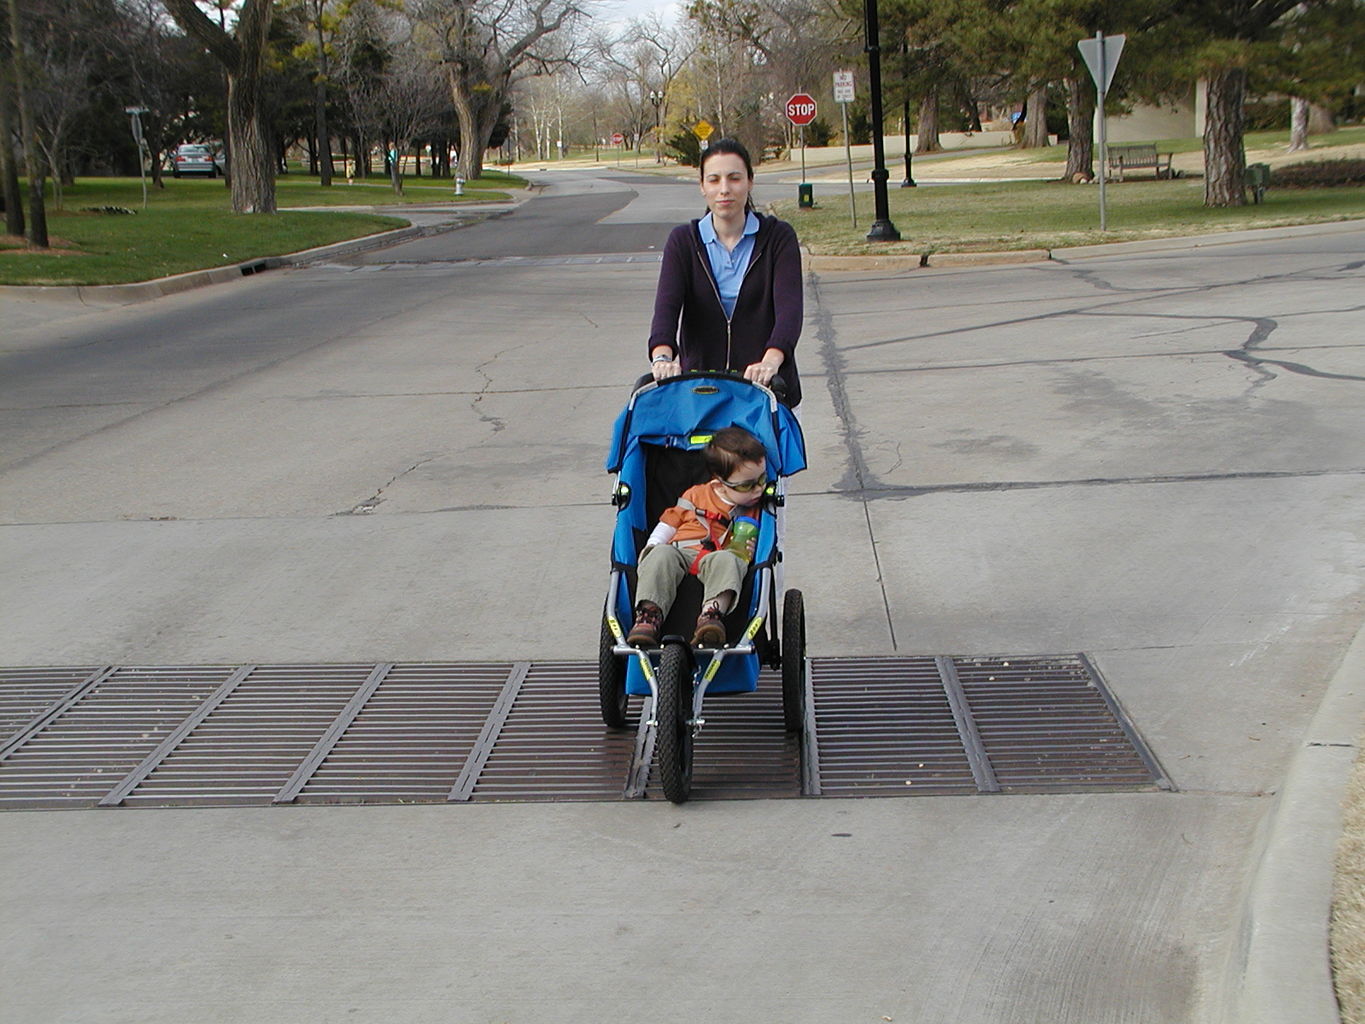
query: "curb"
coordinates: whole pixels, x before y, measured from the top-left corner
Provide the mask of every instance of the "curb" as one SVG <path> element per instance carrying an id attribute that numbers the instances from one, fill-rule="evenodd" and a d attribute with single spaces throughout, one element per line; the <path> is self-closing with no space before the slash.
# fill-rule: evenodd
<path id="1" fill-rule="evenodd" d="M 1365 220 L 1356 219 L 1272 228 L 1263 228 L 1190 236 L 1182 236 L 1051 249 L 1016 250 L 999 252 L 874 254 L 844 256 L 815 254 L 803 247 L 803 269 L 808 272 L 877 271 L 905 271 L 926 268 L 958 268 L 1090 259 L 1103 256 L 1197 248 L 1235 244 L 1268 238 L 1289 238 L 1305 236 L 1365 231 Z"/>
<path id="2" fill-rule="evenodd" d="M 478 221 L 506 215 L 509 210 L 479 211 L 436 224 L 413 225 L 287 254 L 257 258 L 226 266 L 195 271 L 149 281 L 114 285 L 12 285 L 0 286 L 0 298 L 30 299 L 73 302 L 79 304 L 126 305 L 158 298 L 209 285 L 229 282 L 264 271 L 334 259 L 384 248 L 414 239 L 445 233 Z"/>
<path id="3" fill-rule="evenodd" d="M 1342 802 L 1356 755 L 1356 743 L 1365 709 L 1365 629 L 1362 625 L 1345 654 L 1293 760 L 1276 802 L 1261 826 L 1252 856 L 1251 879 L 1235 921 L 1239 927 L 1224 975 L 1223 1024 L 1340 1024 L 1330 959 L 1329 932 L 1335 870 L 1335 854 L 1342 827 Z"/>

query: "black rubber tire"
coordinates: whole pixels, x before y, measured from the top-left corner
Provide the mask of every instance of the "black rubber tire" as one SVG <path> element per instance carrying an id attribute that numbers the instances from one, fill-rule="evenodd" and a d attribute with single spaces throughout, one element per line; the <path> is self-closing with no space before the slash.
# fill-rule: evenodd
<path id="1" fill-rule="evenodd" d="M 626 691 L 627 666 L 625 658 L 612 653 L 616 640 L 604 618 L 601 625 L 599 652 L 599 697 L 603 721 L 611 729 L 628 729 L 627 711 L 628 697 Z"/>
<path id="2" fill-rule="evenodd" d="M 690 723 L 692 700 L 692 674 L 690 658 L 686 649 L 678 643 L 665 645 L 660 662 L 657 681 L 659 706 L 654 710 L 657 723 L 656 754 L 660 781 L 666 798 L 674 804 L 681 804 L 689 800 L 693 765 L 693 738 Z"/>
<path id="3" fill-rule="evenodd" d="M 783 711 L 785 730 L 794 734 L 803 730 L 805 715 L 805 617 L 803 596 L 800 590 L 789 590 L 784 594 L 783 627 L 781 637 Z"/>

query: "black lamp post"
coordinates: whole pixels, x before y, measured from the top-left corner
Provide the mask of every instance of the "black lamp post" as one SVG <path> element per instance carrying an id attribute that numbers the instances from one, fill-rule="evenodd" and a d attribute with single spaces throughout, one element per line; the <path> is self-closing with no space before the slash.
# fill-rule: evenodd
<path id="1" fill-rule="evenodd" d="M 910 123 L 910 102 L 907 97 L 904 106 L 904 131 L 905 149 L 904 153 L 905 177 L 901 184 L 901 188 L 918 187 L 912 176 L 912 155 L 910 141 L 911 136 Z"/>
<path id="2" fill-rule="evenodd" d="M 866 50 L 868 58 L 874 156 L 874 169 L 872 173 L 874 188 L 874 219 L 867 237 L 871 241 L 897 241 L 902 237 L 890 220 L 887 189 L 889 173 L 885 165 L 883 134 L 884 125 L 881 89 L 880 55 L 877 0 L 864 0 L 866 27 Z"/>

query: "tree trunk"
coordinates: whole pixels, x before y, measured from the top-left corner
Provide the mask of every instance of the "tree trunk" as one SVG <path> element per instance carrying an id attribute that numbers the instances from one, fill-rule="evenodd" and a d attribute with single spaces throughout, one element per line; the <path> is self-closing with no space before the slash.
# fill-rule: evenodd
<path id="1" fill-rule="evenodd" d="M 1066 80 L 1069 141 L 1066 166 L 1061 180 L 1076 183 L 1094 180 L 1094 133 L 1095 95 L 1087 80 L 1071 77 Z"/>
<path id="2" fill-rule="evenodd" d="M 1205 207 L 1233 207 L 1246 205 L 1245 180 L 1244 118 L 1243 105 L 1247 76 L 1244 68 L 1227 68 L 1213 75 L 1208 79 L 1206 124 L 1204 137 Z"/>
<path id="3" fill-rule="evenodd" d="M 1026 113 L 1021 148 L 1045 148 L 1049 145 L 1046 118 L 1048 86 L 1044 81 L 1030 92 L 1026 102 Z"/>
<path id="4" fill-rule="evenodd" d="M 1288 148 L 1289 153 L 1308 149 L 1309 102 L 1301 97 L 1291 97 L 1291 119 L 1290 140 Z"/>
<path id="5" fill-rule="evenodd" d="M 1337 130 L 1335 117 L 1331 110 L 1313 103 L 1309 108 L 1308 121 L 1308 133 L 1316 135 L 1330 133 Z"/>
<path id="6" fill-rule="evenodd" d="M 12 94 L 6 82 L 0 79 L 0 175 L 5 207 L 6 235 L 21 236 L 25 233 L 25 221 L 22 202 L 22 195 L 19 185 L 17 160 L 13 151 L 10 100 Z M 0 44 L 0 51 L 8 51 L 8 43 Z"/>
<path id="7" fill-rule="evenodd" d="M 470 183 L 482 176 L 483 156 L 487 142 L 491 137 L 501 105 L 501 92 L 497 88 L 483 89 L 475 94 L 460 77 L 454 65 L 450 65 L 449 80 L 461 141 L 457 160 L 458 176 Z"/>
<path id="8" fill-rule="evenodd" d="M 49 242 L 45 207 L 42 166 L 33 119 L 27 96 L 20 18 L 18 0 L 8 0 L 11 64 L 13 76 L 15 103 L 19 116 L 21 136 L 24 148 L 24 160 L 28 186 L 29 209 L 26 236 L 30 248 L 49 248 Z"/>
<path id="9" fill-rule="evenodd" d="M 941 151 L 938 111 L 938 89 L 933 89 L 921 98 L 917 122 L 918 134 L 915 152 L 922 153 Z"/>
<path id="10" fill-rule="evenodd" d="M 246 74 L 230 74 L 228 114 L 232 166 L 231 199 L 234 213 L 276 213 L 275 183 L 276 169 L 274 149 L 261 116 L 259 100 L 259 78 Z"/>
<path id="11" fill-rule="evenodd" d="M 316 151 L 320 165 L 320 184 L 324 187 L 331 187 L 334 172 L 330 133 L 327 115 L 327 68 L 326 53 L 320 17 L 315 23 L 317 38 L 319 68 L 315 91 L 315 129 L 317 141 Z"/>

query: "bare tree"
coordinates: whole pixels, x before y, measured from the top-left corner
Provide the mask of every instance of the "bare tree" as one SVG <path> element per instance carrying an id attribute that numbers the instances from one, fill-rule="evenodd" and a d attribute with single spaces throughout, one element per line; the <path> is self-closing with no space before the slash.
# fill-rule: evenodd
<path id="1" fill-rule="evenodd" d="M 672 93 L 674 82 L 697 49 L 697 42 L 674 23 L 665 22 L 657 13 L 633 21 L 618 35 L 596 37 L 592 44 L 594 70 L 602 88 L 617 92 L 629 111 L 631 121 L 638 139 L 656 128 L 656 159 L 660 159 L 662 126 L 667 125 L 674 97 Z"/>
<path id="2" fill-rule="evenodd" d="M 443 83 L 437 69 L 422 59 L 410 46 L 399 51 L 383 78 L 379 82 L 374 104 L 381 114 L 384 135 L 392 145 L 390 157 L 390 181 L 395 194 L 403 191 L 400 162 L 402 156 L 422 133 L 430 129 L 446 102 Z"/>
<path id="3" fill-rule="evenodd" d="M 300 48 L 300 56 L 311 57 L 315 64 L 314 87 L 314 131 L 321 186 L 331 187 L 334 172 L 334 165 L 327 111 L 327 105 L 330 80 L 329 63 L 331 44 L 328 35 L 337 17 L 329 11 L 329 0 L 293 0 L 290 10 L 296 15 L 311 37 Z"/>
<path id="4" fill-rule="evenodd" d="M 91 63 L 85 53 L 63 54 L 52 48 L 39 57 L 31 98 L 37 143 L 42 149 L 52 176 L 54 205 L 59 211 L 63 205 L 62 187 L 67 165 L 67 137 L 76 119 L 89 107 Z"/>
<path id="5" fill-rule="evenodd" d="M 8 7 L 0 7 L 0 173 L 6 217 L 6 234 L 21 236 L 26 232 L 21 193 L 18 178 L 18 161 L 14 153 L 13 142 L 16 126 L 17 111 L 13 109 L 16 84 L 17 62 L 12 58 Z"/>
<path id="6" fill-rule="evenodd" d="M 443 66 L 460 130 L 459 173 L 468 181 L 482 175 L 483 155 L 514 84 L 523 78 L 580 60 L 570 33 L 586 13 L 586 0 L 415 0 L 411 7 L 415 19 L 428 31 Z"/>
<path id="7" fill-rule="evenodd" d="M 168 10 L 183 30 L 211 52 L 226 70 L 228 81 L 228 113 L 232 208 L 238 213 L 274 213 L 276 209 L 275 183 L 276 163 L 262 107 L 263 75 L 266 69 L 265 58 L 272 12 L 272 0 L 244 0 L 232 33 L 214 24 L 192 0 L 164 0 Z"/>
<path id="8" fill-rule="evenodd" d="M 19 115 L 26 173 L 28 183 L 29 213 L 26 228 L 26 239 L 30 248 L 49 248 L 46 212 L 44 201 L 44 180 L 33 114 L 29 102 L 27 86 L 28 62 L 18 0 L 8 0 L 9 28 L 15 102 Z"/>

